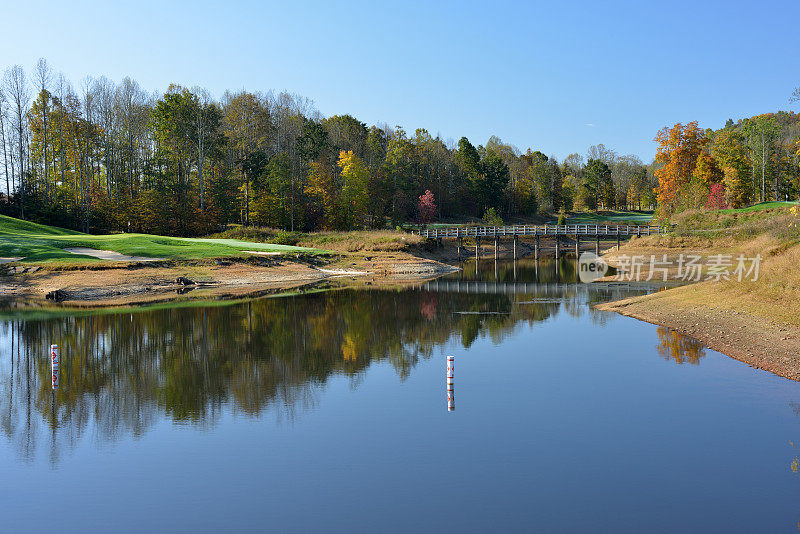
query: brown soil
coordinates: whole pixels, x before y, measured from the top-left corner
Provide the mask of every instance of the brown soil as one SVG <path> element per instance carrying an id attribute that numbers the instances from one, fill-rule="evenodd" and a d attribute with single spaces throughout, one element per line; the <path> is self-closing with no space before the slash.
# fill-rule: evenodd
<path id="1" fill-rule="evenodd" d="M 44 302 L 48 293 L 59 290 L 59 301 L 66 305 L 77 306 L 113 306 L 150 303 L 171 300 L 209 298 L 232 298 L 256 295 L 332 279 L 360 280 L 367 285 L 383 285 L 394 281 L 423 279 L 452 271 L 454 268 L 434 260 L 421 258 L 402 252 L 393 252 L 340 258 L 329 264 L 317 266 L 284 258 L 246 261 L 179 263 L 162 262 L 157 265 L 132 262 L 108 262 L 88 264 L 86 269 L 62 269 L 58 268 L 15 266 L 0 270 L 0 297 L 14 302 L 38 305 Z M 190 284 L 177 282 L 180 277 L 187 278 Z"/>

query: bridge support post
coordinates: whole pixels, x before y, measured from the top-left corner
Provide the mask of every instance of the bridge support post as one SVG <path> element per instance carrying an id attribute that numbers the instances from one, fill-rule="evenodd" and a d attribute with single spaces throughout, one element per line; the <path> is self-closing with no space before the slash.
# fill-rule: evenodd
<path id="1" fill-rule="evenodd" d="M 480 241 L 480 237 L 476 236 L 475 241 L 475 254 L 476 262 L 479 258 L 479 253 Z"/>
<path id="2" fill-rule="evenodd" d="M 600 238 L 599 233 L 596 237 L 596 240 L 595 253 L 598 257 L 600 253 Z"/>
<path id="3" fill-rule="evenodd" d="M 560 251 L 560 241 L 558 236 L 556 236 L 555 239 L 555 259 L 559 261 Z"/>
<path id="4" fill-rule="evenodd" d="M 462 238 L 462 237 L 458 236 L 460 237 L 457 237 L 457 256 L 459 263 L 461 260 Z"/>
<path id="5" fill-rule="evenodd" d="M 498 258 L 498 249 L 499 239 L 496 235 L 494 238 L 494 259 L 497 260 Z"/>
<path id="6" fill-rule="evenodd" d="M 539 252 L 540 248 L 539 237 L 538 235 L 535 236 L 534 249 L 535 259 L 538 263 L 539 257 Z"/>
<path id="7" fill-rule="evenodd" d="M 518 236 L 515 234 L 513 237 L 513 259 L 516 260 L 517 258 L 517 250 Z"/>
<path id="8" fill-rule="evenodd" d="M 576 259 L 579 259 L 580 253 L 580 236 L 576 234 L 575 251 Z"/>
<path id="9" fill-rule="evenodd" d="M 620 236 L 617 229 L 617 251 L 621 250 L 620 249 Z"/>

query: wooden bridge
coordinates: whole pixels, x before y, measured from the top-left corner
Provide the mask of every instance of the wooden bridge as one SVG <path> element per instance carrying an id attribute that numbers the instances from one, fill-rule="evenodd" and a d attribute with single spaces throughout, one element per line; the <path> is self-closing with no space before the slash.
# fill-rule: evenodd
<path id="1" fill-rule="evenodd" d="M 501 226 L 466 226 L 437 229 L 427 229 L 418 231 L 421 237 L 438 240 L 447 239 L 456 239 L 459 259 L 463 245 L 463 238 L 474 238 L 476 259 L 479 257 L 480 240 L 485 237 L 494 239 L 494 257 L 498 260 L 498 247 L 500 237 L 513 238 L 513 258 L 517 259 L 517 248 L 519 239 L 523 237 L 533 237 L 535 257 L 538 259 L 540 252 L 540 238 L 552 239 L 555 243 L 555 258 L 559 259 L 562 245 L 568 240 L 570 245 L 574 242 L 576 258 L 580 253 L 581 238 L 595 239 L 595 253 L 599 254 L 601 240 L 615 240 L 618 249 L 622 238 L 656 235 L 663 233 L 662 227 L 656 226 L 579 224 L 570 225 L 523 225 Z"/>

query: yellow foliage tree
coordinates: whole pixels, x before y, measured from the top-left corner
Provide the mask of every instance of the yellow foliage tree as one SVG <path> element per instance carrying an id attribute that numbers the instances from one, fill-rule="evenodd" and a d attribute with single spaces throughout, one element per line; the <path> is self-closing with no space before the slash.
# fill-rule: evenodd
<path id="1" fill-rule="evenodd" d="M 315 162 L 310 163 L 308 178 L 305 190 L 307 195 L 313 200 L 313 204 L 318 207 L 314 210 L 316 213 L 316 217 L 322 218 L 322 226 L 329 228 L 336 227 L 337 197 L 334 172 L 331 165 L 327 162 Z"/>
<path id="2" fill-rule="evenodd" d="M 340 198 L 341 213 L 343 217 L 343 227 L 351 229 L 365 225 L 368 212 L 368 185 L 369 171 L 365 163 L 351 151 L 341 151 L 339 157 L 338 164 L 341 170 L 342 188 Z"/>
<path id="3" fill-rule="evenodd" d="M 743 141 L 740 133 L 725 129 L 715 137 L 711 150 L 713 156 L 719 163 L 723 172 L 723 182 L 728 197 L 728 201 L 735 209 L 747 205 L 752 197 L 752 183 L 749 178 L 751 168 L 743 148 Z"/>

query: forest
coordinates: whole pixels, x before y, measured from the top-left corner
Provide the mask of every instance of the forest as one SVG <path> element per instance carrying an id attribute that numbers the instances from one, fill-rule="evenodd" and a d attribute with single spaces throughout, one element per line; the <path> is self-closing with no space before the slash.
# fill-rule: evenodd
<path id="1" fill-rule="evenodd" d="M 455 143 L 418 128 L 412 134 L 401 126 L 369 125 L 348 114 L 324 117 L 309 98 L 285 92 L 225 92 L 218 101 L 205 90 L 172 84 L 163 94 L 149 92 L 132 79 L 86 78 L 77 88 L 42 59 L 30 70 L 17 65 L 5 69 L 0 92 L 0 142 L 2 146 L 0 213 L 57 226 L 96 233 L 125 231 L 188 236 L 216 232 L 233 223 L 299 231 L 383 228 L 435 220 L 466 221 L 534 220 L 563 210 L 646 209 L 655 207 L 655 167 L 631 155 L 620 155 L 601 144 L 590 147 L 585 157 L 575 153 L 561 160 L 529 147 L 524 152 L 494 136 L 477 145 L 464 136 Z"/>
<path id="2" fill-rule="evenodd" d="M 712 209 L 739 208 L 761 202 L 795 200 L 800 196 L 800 115 L 793 112 L 778 111 L 735 121 L 729 119 L 723 128 L 702 130 L 696 121 L 664 128 L 658 132 L 656 139 L 658 146 L 656 157 L 657 199 L 659 214 L 665 218 L 673 213 L 693 209 Z M 792 101 L 800 101 L 800 88 L 792 96 Z"/>

